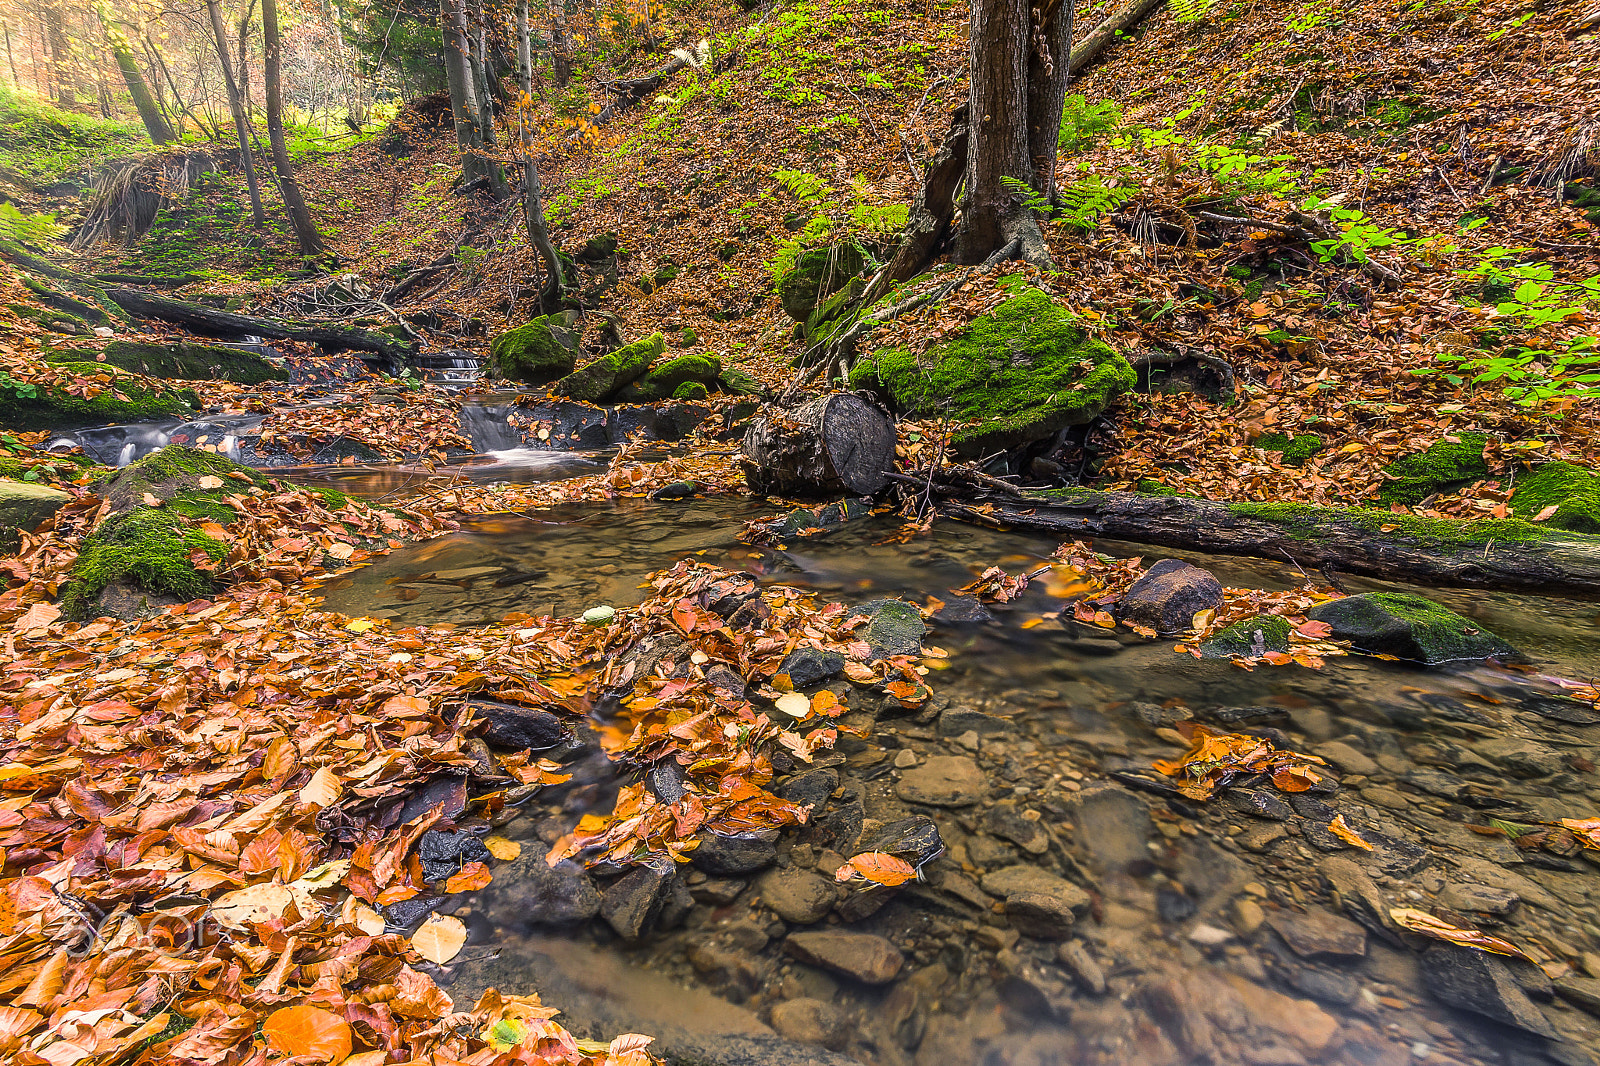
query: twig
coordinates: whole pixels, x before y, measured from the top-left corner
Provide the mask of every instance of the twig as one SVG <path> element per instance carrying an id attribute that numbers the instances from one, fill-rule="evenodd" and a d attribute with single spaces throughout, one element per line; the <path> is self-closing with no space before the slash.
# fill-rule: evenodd
<path id="1" fill-rule="evenodd" d="M 1504 162 L 1504 155 L 1497 155 L 1492 163 L 1487 176 L 1478 194 L 1481 197 L 1487 195 L 1492 188 Z"/>

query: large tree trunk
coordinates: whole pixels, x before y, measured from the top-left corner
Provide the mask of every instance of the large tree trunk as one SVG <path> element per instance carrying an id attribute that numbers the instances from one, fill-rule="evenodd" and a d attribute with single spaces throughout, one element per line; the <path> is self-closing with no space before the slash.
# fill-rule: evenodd
<path id="1" fill-rule="evenodd" d="M 987 525 L 1068 538 L 1108 537 L 1176 548 L 1290 561 L 1300 567 L 1418 583 L 1528 590 L 1549 594 L 1600 593 L 1600 537 L 1556 531 L 1534 540 L 1497 540 L 1489 535 L 1467 536 L 1475 524 L 1286 504 L 1232 505 L 1190 498 L 1086 490 L 1065 498 L 1025 493 L 987 497 L 982 511 L 971 501 L 950 501 L 940 507 L 946 514 Z"/>
<path id="2" fill-rule="evenodd" d="M 281 192 L 301 253 L 309 256 L 325 253 L 327 249 L 312 219 L 289 160 L 282 125 L 281 76 L 281 42 L 279 34 L 276 0 L 262 0 L 264 55 L 263 77 L 266 96 L 266 117 L 270 145 Z"/>
<path id="3" fill-rule="evenodd" d="M 227 36 L 218 0 L 207 0 L 207 6 L 230 108 L 240 148 L 242 166 L 246 175 L 254 225 L 259 228 L 266 222 L 253 155 L 248 123 L 238 85 L 235 78 L 227 44 Z"/>
<path id="4" fill-rule="evenodd" d="M 470 59 L 469 44 L 462 0 L 440 0 L 440 27 L 444 45 L 445 64 L 454 125 L 461 154 L 464 186 L 484 185 L 499 197 L 504 193 L 503 177 L 498 162 L 489 156 L 486 149 L 488 141 L 483 128 L 476 83 Z"/>
<path id="5" fill-rule="evenodd" d="M 127 38 L 115 25 L 105 19 L 104 26 L 108 45 L 128 88 L 130 95 L 150 138 L 157 144 L 168 144 L 176 139 L 171 127 L 155 102 Z"/>
<path id="6" fill-rule="evenodd" d="M 972 8 L 969 64 L 970 140 L 965 172 L 966 191 L 957 253 L 962 262 L 979 263 L 1010 241 L 1010 228 L 1019 208 L 1019 197 L 1002 183 L 1003 177 L 1027 181 L 1030 175 L 1026 121 L 1028 88 L 1029 14 L 1025 0 L 976 0 Z"/>
<path id="7" fill-rule="evenodd" d="M 883 411 L 852 392 L 823 395 L 793 410 L 768 408 L 752 421 L 743 441 L 741 464 L 750 491 L 764 495 L 827 497 L 871 495 L 886 486 L 894 466 L 896 437 L 893 424 Z"/>
<path id="8" fill-rule="evenodd" d="M 1065 96 L 1070 78 L 1070 56 L 1075 0 L 1043 0 L 1034 45 L 1028 53 L 1027 111 L 1029 156 L 1032 173 L 1030 184 L 1044 196 L 1054 200 L 1057 151 Z"/>

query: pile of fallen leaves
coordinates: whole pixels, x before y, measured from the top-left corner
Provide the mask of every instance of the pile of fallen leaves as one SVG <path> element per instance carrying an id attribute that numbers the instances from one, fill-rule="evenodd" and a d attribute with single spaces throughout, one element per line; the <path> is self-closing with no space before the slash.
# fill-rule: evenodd
<path id="1" fill-rule="evenodd" d="M 299 459 L 311 460 L 329 444 L 344 440 L 366 445 L 386 458 L 429 457 L 442 461 L 450 451 L 473 450 L 472 442 L 461 433 L 459 398 L 434 389 L 393 390 L 374 380 L 343 387 L 339 402 L 288 408 L 278 404 L 261 424 L 259 446 L 280 448 Z"/>

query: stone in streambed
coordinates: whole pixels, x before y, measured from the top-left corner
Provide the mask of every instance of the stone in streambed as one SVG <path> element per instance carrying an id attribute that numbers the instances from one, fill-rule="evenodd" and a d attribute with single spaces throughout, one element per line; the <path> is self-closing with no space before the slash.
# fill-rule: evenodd
<path id="1" fill-rule="evenodd" d="M 491 745 L 505 749 L 542 751 L 557 747 L 571 739 L 572 732 L 564 718 L 547 711 L 494 701 L 473 699 L 466 703 L 475 719 L 485 722 L 482 738 Z"/>
<path id="2" fill-rule="evenodd" d="M 10 551 L 18 545 L 21 531 L 30 531 L 55 513 L 72 498 L 70 493 L 46 485 L 0 478 L 0 551 Z"/>
<path id="3" fill-rule="evenodd" d="M 665 346 L 662 334 L 656 333 L 648 337 L 624 346 L 589 363 L 556 382 L 551 391 L 577 400 L 598 403 L 645 374 L 653 361 L 661 355 Z"/>
<path id="4" fill-rule="evenodd" d="M 874 657 L 883 658 L 899 655 L 919 655 L 926 629 L 919 610 L 913 605 L 900 599 L 878 599 L 860 605 L 850 610 L 851 617 L 866 615 L 870 622 L 856 630 L 856 637 L 868 643 Z"/>
<path id="5" fill-rule="evenodd" d="M 941 712 L 937 724 L 937 734 L 942 737 L 958 737 L 971 730 L 982 736 L 1007 732 L 1013 727 L 1008 719 L 984 713 L 966 706 L 953 705 Z"/>
<path id="6" fill-rule="evenodd" d="M 815 686 L 839 676 L 843 671 L 845 660 L 840 653 L 808 647 L 801 647 L 790 653 L 780 664 L 778 673 L 788 676 L 794 690 L 802 690 Z"/>
<path id="7" fill-rule="evenodd" d="M 496 869 L 497 892 L 492 895 L 488 914 L 491 920 L 510 929 L 528 926 L 564 926 L 579 923 L 595 916 L 601 908 L 601 897 L 583 868 L 569 858 L 552 867 L 546 861 L 548 847 L 536 841 L 526 841 L 518 858 Z"/>
<path id="8" fill-rule="evenodd" d="M 815 813 L 821 812 L 832 794 L 839 786 L 839 776 L 836 770 L 829 768 L 816 768 L 796 775 L 777 787 L 776 794 L 786 800 L 808 807 Z"/>
<path id="9" fill-rule="evenodd" d="M 1016 930 L 1028 937 L 1046 940 L 1062 940 L 1069 936 L 1075 919 L 1074 911 L 1068 900 L 1058 895 L 1024 892 L 1007 896 L 1003 905 L 1004 913 Z"/>
<path id="10" fill-rule="evenodd" d="M 1542 1037 L 1554 1038 L 1557 1034 L 1543 1014 L 1522 989 L 1507 964 L 1494 955 L 1454 945 L 1437 944 L 1422 952 L 1419 961 L 1425 985 L 1436 998 L 1450 1006 L 1469 1011 Z"/>
<path id="11" fill-rule="evenodd" d="M 795 924 L 810 924 L 821 920 L 838 900 L 838 892 L 833 883 L 818 874 L 793 867 L 770 870 L 757 883 L 763 903 L 788 922 Z"/>
<path id="12" fill-rule="evenodd" d="M 810 998 L 800 998 L 778 1003 L 773 1007 L 770 1016 L 771 1025 L 781 1035 L 798 1043 L 821 1045 L 836 1050 L 841 1049 L 849 1038 L 849 1018 L 838 1008 L 827 1002 Z"/>
<path id="13" fill-rule="evenodd" d="M 1492 656 L 1515 659 L 1519 655 L 1511 645 L 1474 622 L 1425 597 L 1409 593 L 1368 593 L 1331 600 L 1314 606 L 1307 613 L 1310 619 L 1327 623 L 1335 640 L 1349 641 L 1356 650 L 1372 654 L 1388 654 L 1403 660 L 1429 665 L 1468 660 L 1480 660 Z"/>
<path id="14" fill-rule="evenodd" d="M 1219 607 L 1223 597 L 1222 585 L 1209 572 L 1177 559 L 1165 559 L 1154 564 L 1133 585 L 1116 608 L 1118 620 L 1147 627 L 1164 636 L 1191 630 L 1193 616 L 1200 611 Z"/>
<path id="15" fill-rule="evenodd" d="M 776 861 L 776 831 L 732 835 L 706 830 L 697 835 L 699 845 L 689 853 L 691 864 L 707 873 L 721 877 L 745 875 L 765 868 Z"/>
<path id="16" fill-rule="evenodd" d="M 423 833 L 417 844 L 417 853 L 422 865 L 424 880 L 430 883 L 445 880 L 455 874 L 468 862 L 486 862 L 491 856 L 483 842 L 471 833 L 459 830 L 452 832 L 430 830 Z"/>
<path id="17" fill-rule="evenodd" d="M 948 807 L 969 806 L 981 801 L 987 789 L 987 779 L 974 760 L 964 756 L 934 756 L 923 764 L 906 772 L 895 788 L 900 798 L 909 802 Z"/>
<path id="18" fill-rule="evenodd" d="M 1269 652 L 1288 653 L 1291 628 L 1284 618 L 1271 615 L 1260 615 L 1232 624 L 1201 643 L 1199 650 L 1204 658 L 1259 658 Z"/>
<path id="19" fill-rule="evenodd" d="M 1060 909 L 1070 910 L 1075 914 L 1081 913 L 1091 904 L 1090 896 L 1082 888 L 1040 867 L 1024 864 L 1018 864 L 995 871 L 982 877 L 981 886 L 986 893 L 1008 900 L 1015 896 L 1040 896 L 1049 897 L 1056 901 Z"/>
<path id="20" fill-rule="evenodd" d="M 1313 908 L 1303 913 L 1275 910 L 1266 920 L 1295 953 L 1304 958 L 1329 957 L 1362 957 L 1366 951 L 1366 931 L 1358 924 L 1319 908 Z"/>
<path id="21" fill-rule="evenodd" d="M 904 956 L 892 943 L 882 937 L 866 933 L 817 931 L 791 934 L 785 943 L 785 952 L 802 962 L 826 968 L 870 985 L 884 985 L 898 975 L 904 964 Z"/>
<path id="22" fill-rule="evenodd" d="M 650 929 L 671 897 L 674 877 L 671 871 L 660 871 L 647 866 L 639 866 L 630 871 L 607 888 L 601 897 L 600 914 L 620 937 L 628 941 L 638 940 Z"/>

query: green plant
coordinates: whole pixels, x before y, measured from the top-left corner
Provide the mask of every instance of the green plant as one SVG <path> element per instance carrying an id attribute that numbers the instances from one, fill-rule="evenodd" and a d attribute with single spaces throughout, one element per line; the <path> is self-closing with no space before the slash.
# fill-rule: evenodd
<path id="1" fill-rule="evenodd" d="M 1067 226 L 1083 230 L 1092 230 L 1098 225 L 1100 218 L 1116 209 L 1134 197 L 1139 189 L 1133 185 L 1110 184 L 1101 175 L 1091 175 L 1086 178 L 1060 186 L 1058 193 L 1059 199 L 1058 216 Z"/>
<path id="2" fill-rule="evenodd" d="M 1067 152 L 1079 152 L 1087 149 L 1122 124 L 1122 115 L 1117 101 L 1109 99 L 1090 104 L 1084 94 L 1070 94 L 1063 101 L 1062 121 L 1057 145 Z"/>
<path id="3" fill-rule="evenodd" d="M 1218 0 L 1171 0 L 1169 6 L 1178 22 L 1183 25 L 1195 25 L 1205 19 L 1215 5 Z"/>
<path id="4" fill-rule="evenodd" d="M 33 383 L 21 381 L 13 377 L 8 373 L 0 369 L 0 390 L 7 392 L 18 399 L 34 399 L 38 394 L 38 389 Z M 11 443 L 13 439 L 8 437 L 7 441 Z"/>
<path id="5" fill-rule="evenodd" d="M 1288 29 L 1297 34 L 1305 34 L 1316 28 L 1328 24 L 1331 20 L 1331 10 L 1326 6 L 1314 3 L 1309 3 L 1296 13 L 1286 18 L 1285 23 Z"/>
<path id="6" fill-rule="evenodd" d="M 1536 349 L 1517 345 L 1498 353 L 1452 352 L 1435 357 L 1442 366 L 1421 368 L 1411 371 L 1416 376 L 1442 375 L 1454 385 L 1475 384 L 1498 385 L 1501 394 L 1521 406 L 1534 407 L 1558 398 L 1590 396 L 1600 392 L 1600 339 L 1582 335 L 1557 348 Z"/>
<path id="7" fill-rule="evenodd" d="M 53 240 L 66 232 L 66 228 L 57 224 L 53 215 L 43 213 L 29 214 L 23 212 L 10 202 L 2 202 L 0 206 L 0 240 L 6 240 L 36 243 Z"/>
<path id="8" fill-rule="evenodd" d="M 1304 202 L 1304 211 L 1326 210 L 1330 218 L 1340 231 L 1339 236 L 1310 242 L 1310 246 L 1322 262 L 1335 262 L 1345 255 L 1358 264 L 1368 262 L 1371 249 L 1419 243 L 1420 239 L 1408 237 L 1393 228 L 1380 226 L 1359 209 L 1340 207 L 1338 197 L 1323 198 L 1313 195 Z"/>

